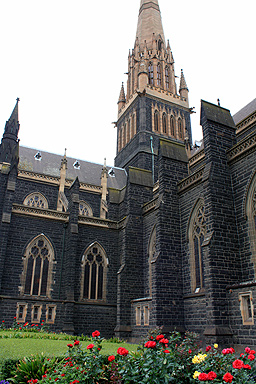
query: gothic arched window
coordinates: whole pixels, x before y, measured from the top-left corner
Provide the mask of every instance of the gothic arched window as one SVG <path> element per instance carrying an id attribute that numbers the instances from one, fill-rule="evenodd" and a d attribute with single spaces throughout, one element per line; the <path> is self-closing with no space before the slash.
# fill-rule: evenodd
<path id="1" fill-rule="evenodd" d="M 31 207 L 38 208 L 43 208 L 48 209 L 48 203 L 46 199 L 42 194 L 38 192 L 34 192 L 34 193 L 29 194 L 24 200 L 23 204 Z"/>
<path id="2" fill-rule="evenodd" d="M 157 86 L 160 87 L 162 83 L 161 68 L 160 62 L 157 66 Z"/>
<path id="3" fill-rule="evenodd" d="M 165 68 L 165 84 L 166 90 L 169 90 L 170 84 L 169 73 L 169 69 L 167 65 Z"/>
<path id="4" fill-rule="evenodd" d="M 174 136 L 175 136 L 175 119 L 173 115 L 171 115 L 170 120 L 170 127 L 171 135 Z"/>
<path id="5" fill-rule="evenodd" d="M 155 84 L 154 83 L 154 79 L 153 68 L 153 64 L 154 63 L 150 62 L 148 68 L 148 83 L 151 85 Z"/>
<path id="6" fill-rule="evenodd" d="M 178 120 L 178 128 L 179 138 L 182 139 L 183 139 L 184 135 L 183 134 L 183 127 L 182 120 L 180 117 Z"/>
<path id="7" fill-rule="evenodd" d="M 154 129 L 155 131 L 159 131 L 159 112 L 156 110 L 154 114 Z"/>
<path id="8" fill-rule="evenodd" d="M 92 209 L 89 204 L 83 201 L 80 201 L 79 204 L 79 215 L 84 216 L 93 216 L 93 213 Z"/>
<path id="9" fill-rule="evenodd" d="M 246 204 L 245 208 L 246 214 L 248 221 L 248 232 L 252 257 L 252 259 L 254 266 L 254 273 L 256 276 L 256 173 L 255 173 L 250 183 L 247 194 L 246 199 Z"/>
<path id="10" fill-rule="evenodd" d="M 167 134 L 167 117 L 166 113 L 163 113 L 162 121 L 163 125 L 163 133 L 166 134 Z"/>
<path id="11" fill-rule="evenodd" d="M 202 246 L 204 239 L 206 231 L 205 212 L 204 204 L 202 199 L 200 199 L 193 210 L 190 220 L 189 227 L 189 242 L 190 256 L 191 278 L 191 287 L 193 292 L 198 289 L 204 288 L 204 267 L 203 248 Z"/>
<path id="12" fill-rule="evenodd" d="M 106 300 L 106 281 L 108 261 L 106 254 L 103 248 L 96 242 L 87 248 L 82 258 L 82 264 L 81 295 L 81 299 L 90 300 Z"/>
<path id="13" fill-rule="evenodd" d="M 149 295 L 151 298 L 152 294 L 152 263 L 156 257 L 156 225 L 152 230 L 149 242 L 149 246 L 148 250 L 149 256 L 148 260 L 149 266 L 148 265 L 149 271 L 148 275 L 149 287 Z"/>
<path id="14" fill-rule="evenodd" d="M 54 253 L 53 248 L 50 242 L 45 235 L 41 234 L 32 240 L 27 247 L 23 259 L 23 268 L 22 279 L 21 294 L 29 295 L 34 296 L 43 296 L 50 297 L 52 278 L 52 271 L 54 259 Z"/>

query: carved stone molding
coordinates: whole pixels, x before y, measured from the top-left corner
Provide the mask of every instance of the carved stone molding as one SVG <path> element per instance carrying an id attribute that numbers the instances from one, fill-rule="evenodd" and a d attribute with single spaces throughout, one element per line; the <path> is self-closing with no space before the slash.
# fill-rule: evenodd
<path id="1" fill-rule="evenodd" d="M 78 220 L 78 224 L 83 224 L 100 227 L 104 228 L 115 229 L 119 229 L 119 225 L 118 222 L 108 220 L 97 218 L 85 216 L 79 216 Z"/>
<path id="2" fill-rule="evenodd" d="M 203 159 L 204 159 L 205 155 L 204 149 L 201 150 L 192 156 L 189 160 L 189 167 L 191 167 L 195 165 L 195 164 L 199 162 Z"/>
<path id="3" fill-rule="evenodd" d="M 242 131 L 246 129 L 251 125 L 255 123 L 256 123 L 256 112 L 255 112 L 248 117 L 235 126 L 237 127 L 236 134 L 240 134 Z"/>
<path id="4" fill-rule="evenodd" d="M 19 178 L 42 182 L 54 185 L 59 185 L 60 181 L 60 177 L 51 176 L 43 174 L 36 173 L 31 171 L 19 170 L 18 172 L 18 176 Z M 82 190 L 94 193 L 101 194 L 101 186 L 97 186 L 88 184 L 86 183 L 80 182 L 80 190 Z M 65 181 L 65 186 L 69 188 L 72 184 L 74 180 L 69 180 L 69 179 Z"/>
<path id="5" fill-rule="evenodd" d="M 204 167 L 201 167 L 198 171 L 189 176 L 181 181 L 178 185 L 178 193 L 184 192 L 187 189 L 193 186 L 197 183 L 202 181 L 203 175 Z"/>
<path id="6" fill-rule="evenodd" d="M 20 214 L 37 217 L 67 222 L 69 218 L 69 214 L 66 213 L 53 210 L 38 208 L 31 207 L 23 205 L 15 204 L 13 204 L 12 211 L 12 212 L 16 214 Z"/>
<path id="7" fill-rule="evenodd" d="M 153 200 L 143 206 L 143 208 L 142 213 L 145 214 L 152 210 L 156 208 L 157 202 L 157 198 Z"/>
<path id="8" fill-rule="evenodd" d="M 248 138 L 245 138 L 244 140 L 233 147 L 227 152 L 227 157 L 229 162 L 231 162 L 246 154 L 247 155 L 250 153 L 255 151 L 256 143 L 256 134 L 254 134 L 254 135 Z"/>

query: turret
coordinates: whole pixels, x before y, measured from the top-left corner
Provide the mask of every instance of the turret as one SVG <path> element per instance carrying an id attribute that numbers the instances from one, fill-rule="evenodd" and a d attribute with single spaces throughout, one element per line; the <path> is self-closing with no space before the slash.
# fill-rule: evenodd
<path id="1" fill-rule="evenodd" d="M 180 86 L 179 92 L 181 97 L 186 99 L 187 101 L 188 99 L 188 92 L 189 92 L 185 79 L 184 74 L 182 69 L 181 69 Z"/>
<path id="2" fill-rule="evenodd" d="M 19 126 L 18 111 L 18 105 L 19 99 L 17 98 L 16 104 L 11 115 L 9 119 L 6 123 L 4 132 L 2 140 L 0 147 L 0 163 L 7 163 L 11 165 L 18 164 L 18 135 L 20 124 Z"/>

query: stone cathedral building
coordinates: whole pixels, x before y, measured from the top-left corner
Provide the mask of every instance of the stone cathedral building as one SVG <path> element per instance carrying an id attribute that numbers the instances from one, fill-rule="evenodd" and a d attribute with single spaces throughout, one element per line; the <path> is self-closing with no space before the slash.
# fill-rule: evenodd
<path id="1" fill-rule="evenodd" d="M 129 53 L 127 88 L 122 85 L 118 102 L 117 135 L 117 150 L 114 167 L 110 167 L 25 147 L 19 144 L 18 133 L 20 128 L 18 116 L 18 101 L 4 129 L 0 150 L 0 317 L 10 326 L 15 315 L 20 323 L 26 322 L 39 323 L 43 320 L 54 330 L 88 334 L 98 328 L 106 338 L 113 335 L 132 340 L 157 326 L 163 326 L 166 332 L 175 329 L 181 331 L 190 330 L 198 332 L 208 341 L 256 345 L 254 310 L 256 293 L 256 99 L 232 117 L 229 110 L 205 101 L 201 101 L 201 120 L 203 139 L 201 146 L 192 146 L 190 116 L 193 110 L 189 107 L 188 88 L 182 71 L 178 86 L 176 82 L 173 56 L 169 42 L 165 40 L 158 0 L 141 0 L 134 49 Z"/>

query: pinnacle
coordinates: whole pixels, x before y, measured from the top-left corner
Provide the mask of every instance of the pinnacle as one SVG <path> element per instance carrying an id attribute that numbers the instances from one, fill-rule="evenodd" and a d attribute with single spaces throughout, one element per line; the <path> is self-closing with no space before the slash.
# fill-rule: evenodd
<path id="1" fill-rule="evenodd" d="M 183 70 L 182 68 L 181 70 L 180 85 L 180 91 L 184 89 L 188 90 L 188 89 L 184 75 Z"/>

